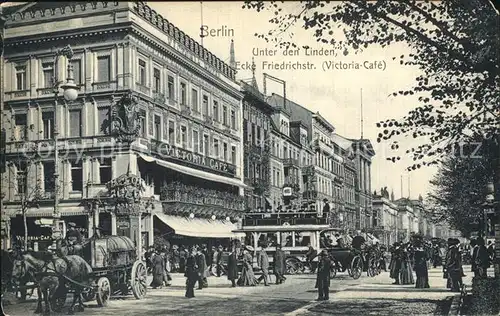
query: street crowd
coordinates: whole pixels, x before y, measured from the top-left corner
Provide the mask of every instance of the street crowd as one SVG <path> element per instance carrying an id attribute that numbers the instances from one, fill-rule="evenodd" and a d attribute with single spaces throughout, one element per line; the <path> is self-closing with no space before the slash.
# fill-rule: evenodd
<path id="1" fill-rule="evenodd" d="M 415 288 L 430 288 L 428 270 L 432 266 L 443 266 L 443 278 L 447 280 L 447 287 L 453 291 L 460 291 L 462 287 L 462 277 L 465 276 L 463 268 L 464 261 L 473 265 L 471 271 L 477 277 L 486 277 L 486 272 L 493 259 L 493 245 L 486 246 L 483 238 L 472 239 L 470 244 L 460 244 L 460 240 L 449 238 L 446 245 L 440 242 L 434 243 L 418 235 L 413 235 L 407 243 L 396 242 L 388 249 L 376 242 L 368 242 L 360 236 L 353 236 L 336 234 L 322 239 L 322 243 L 325 247 L 319 254 L 310 245 L 306 257 L 310 272 L 316 273 L 316 287 L 318 291 L 318 300 L 329 300 L 330 272 L 333 266 L 344 272 L 346 268 L 332 256 L 327 249 L 338 247 L 351 249 L 353 255 L 362 254 L 364 271 L 368 258 L 375 258 L 380 269 L 388 272 L 396 285 L 404 285 L 415 284 Z M 195 297 L 194 288 L 201 290 L 209 286 L 207 278 L 212 275 L 219 277 L 225 274 L 232 287 L 241 286 L 255 286 L 263 282 L 265 287 L 270 285 L 269 270 L 273 272 L 277 285 L 286 281 L 286 255 L 280 244 L 276 244 L 271 267 L 267 250 L 268 242 L 260 242 L 261 249 L 257 254 L 257 270 L 261 275 L 257 277 L 254 272 L 254 249 L 236 240 L 226 247 L 221 245 L 209 248 L 205 245 L 177 246 L 158 248 L 151 247 L 144 255 L 149 270 L 154 277 L 150 285 L 153 289 L 171 285 L 171 272 L 183 273 L 186 278 L 186 298 Z M 387 268 L 385 255 L 387 250 L 391 253 L 390 263 Z M 312 263 L 317 256 L 317 264 Z"/>
<path id="2" fill-rule="evenodd" d="M 396 281 L 392 284 L 399 284 L 403 285 L 414 284 L 416 288 L 429 288 L 428 275 L 428 268 L 432 262 L 433 267 L 442 266 L 443 270 L 443 278 L 447 280 L 446 284 L 448 288 L 455 292 L 460 292 L 462 288 L 463 283 L 462 279 L 465 275 L 463 267 L 464 262 L 464 258 L 471 263 L 471 270 L 476 278 L 486 278 L 488 269 L 494 260 L 493 243 L 490 243 L 487 248 L 483 238 L 472 239 L 470 244 L 461 244 L 459 240 L 455 238 L 449 238 L 447 242 L 447 248 L 439 244 L 431 245 L 429 241 L 424 241 L 421 236 L 415 235 L 410 242 L 405 243 L 397 242 L 391 247 L 390 277 Z M 413 276 L 413 270 L 415 271 L 416 281 Z"/>

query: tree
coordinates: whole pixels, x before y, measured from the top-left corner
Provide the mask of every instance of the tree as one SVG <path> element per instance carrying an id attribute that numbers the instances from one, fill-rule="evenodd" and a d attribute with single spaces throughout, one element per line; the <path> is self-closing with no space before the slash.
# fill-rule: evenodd
<path id="1" fill-rule="evenodd" d="M 393 139 L 391 149 L 399 150 L 398 137 L 409 136 L 422 139 L 421 143 L 407 151 L 416 162 L 407 169 L 414 170 L 424 165 L 437 164 L 457 146 L 470 140 L 471 135 L 479 134 L 490 137 L 499 133 L 500 120 L 499 115 L 500 96 L 498 92 L 499 76 L 499 37 L 497 33 L 498 15 L 491 3 L 485 0 L 468 1 L 464 0 L 435 2 L 431 1 L 360 1 L 342 2 L 318 1 L 300 1 L 296 13 L 284 13 L 291 6 L 275 1 L 247 1 L 242 8 L 273 11 L 275 16 L 268 22 L 276 26 L 266 34 L 255 35 L 283 48 L 298 47 L 293 41 L 292 28 L 298 26 L 311 31 L 314 38 L 319 42 L 336 49 L 346 55 L 352 52 L 359 53 L 369 46 L 385 47 L 400 42 L 407 43 L 411 53 L 397 57 L 402 65 L 416 66 L 423 73 L 415 79 L 415 84 L 411 89 L 394 92 L 392 96 L 420 95 L 415 108 L 402 118 L 383 121 L 377 124 L 381 129 L 377 141 Z M 338 40 L 335 29 L 342 29 L 345 38 Z M 388 159 L 395 162 L 401 159 L 397 155 Z"/>
<path id="2" fill-rule="evenodd" d="M 378 135 L 377 142 L 392 140 L 391 149 L 399 150 L 398 138 L 410 136 L 418 140 L 405 152 L 412 157 L 414 162 L 406 168 L 410 171 L 425 166 L 438 164 L 463 145 L 476 140 L 477 135 L 481 136 L 483 145 L 491 149 L 486 158 L 495 165 L 493 169 L 496 201 L 500 202 L 500 94 L 497 89 L 500 84 L 499 58 L 500 40 L 498 32 L 499 16 L 491 2 L 484 0 L 418 1 L 414 0 L 394 1 L 374 1 L 355 0 L 341 2 L 319 1 L 301 1 L 297 6 L 295 13 L 286 12 L 284 2 L 247 1 L 242 7 L 258 11 L 271 10 L 275 15 L 269 22 L 275 26 L 266 34 L 255 35 L 284 48 L 297 47 L 293 40 L 292 28 L 298 26 L 310 31 L 316 40 L 347 55 L 352 52 L 358 53 L 370 46 L 384 47 L 397 43 L 406 43 L 410 53 L 392 57 L 399 60 L 401 65 L 415 66 L 422 73 L 415 78 L 415 84 L 410 89 L 394 92 L 392 96 L 418 96 L 418 101 L 405 117 L 389 119 L 376 124 L 382 130 Z M 495 275 L 500 278 L 500 259 L 495 264 Z M 338 39 L 335 30 L 343 30 L 344 39 Z M 497 247 L 500 247 L 500 231 L 496 230 Z M 396 162 L 402 159 L 397 155 L 386 159 Z M 500 204 L 496 204 L 497 221 L 500 216 Z"/>
<path id="3" fill-rule="evenodd" d="M 23 248 L 26 252 L 28 243 L 28 237 L 27 214 L 30 209 L 39 207 L 39 202 L 44 198 L 41 183 L 41 179 L 37 178 L 32 184 L 30 175 L 36 174 L 36 165 L 38 161 L 34 158 L 28 157 L 28 155 L 23 155 L 14 160 L 8 160 L 8 163 L 14 165 L 18 173 L 13 174 L 12 169 L 8 168 L 2 175 L 4 179 L 3 183 L 9 184 L 6 188 L 2 188 L 2 191 L 11 189 L 13 187 L 14 195 L 18 197 L 19 207 L 17 212 L 23 216 L 24 230 L 24 241 Z"/>
<path id="4" fill-rule="evenodd" d="M 433 193 L 428 195 L 428 206 L 435 216 L 434 219 L 437 222 L 447 221 L 453 229 L 461 231 L 464 236 L 470 237 L 471 233 L 483 228 L 479 226 L 483 219 L 484 188 L 490 179 L 493 167 L 487 160 L 472 156 L 460 156 L 456 155 L 445 159 L 439 168 L 437 173 L 431 182 L 433 186 Z M 470 152 L 475 150 L 470 146 Z M 479 225 L 470 225 L 474 223 Z"/>

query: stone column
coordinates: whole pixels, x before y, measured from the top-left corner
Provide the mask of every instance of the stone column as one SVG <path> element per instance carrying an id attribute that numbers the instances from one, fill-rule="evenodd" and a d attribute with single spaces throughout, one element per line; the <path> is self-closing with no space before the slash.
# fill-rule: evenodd
<path id="1" fill-rule="evenodd" d="M 117 233 L 117 221 L 116 214 L 112 212 L 111 215 L 111 235 L 116 235 Z"/>

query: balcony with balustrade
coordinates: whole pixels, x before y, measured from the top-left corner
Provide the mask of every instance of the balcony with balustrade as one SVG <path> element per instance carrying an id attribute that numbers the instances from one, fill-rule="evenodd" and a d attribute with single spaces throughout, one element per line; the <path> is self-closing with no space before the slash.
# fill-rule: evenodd
<path id="1" fill-rule="evenodd" d="M 245 197 L 220 190 L 206 188 L 193 185 L 189 185 L 178 182 L 174 182 L 163 186 L 161 190 L 160 199 L 164 206 L 164 210 L 168 213 L 187 216 L 192 213 L 198 215 L 210 215 L 235 216 L 245 210 Z"/>
<path id="2" fill-rule="evenodd" d="M 282 159 L 283 166 L 284 168 L 289 167 L 293 167 L 299 169 L 300 167 L 300 163 L 298 159 L 290 158 L 284 158 L 286 159 Z"/>

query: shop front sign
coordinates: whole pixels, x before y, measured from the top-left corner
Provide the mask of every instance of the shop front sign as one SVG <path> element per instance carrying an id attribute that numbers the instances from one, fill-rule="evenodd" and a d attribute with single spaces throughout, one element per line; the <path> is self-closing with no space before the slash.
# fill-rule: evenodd
<path id="1" fill-rule="evenodd" d="M 152 150 L 158 154 L 160 158 L 167 159 L 171 159 L 181 161 L 195 166 L 201 168 L 208 169 L 233 176 L 235 175 L 236 171 L 235 165 L 228 163 L 196 153 L 190 151 L 185 149 L 176 147 L 165 143 L 157 142 L 152 143 Z"/>
<path id="2" fill-rule="evenodd" d="M 109 191 L 110 196 L 119 200 L 132 203 L 133 202 L 137 202 L 140 200 L 141 194 L 145 189 L 144 180 L 135 175 L 125 174 L 121 176 L 108 182 L 107 187 Z"/>

